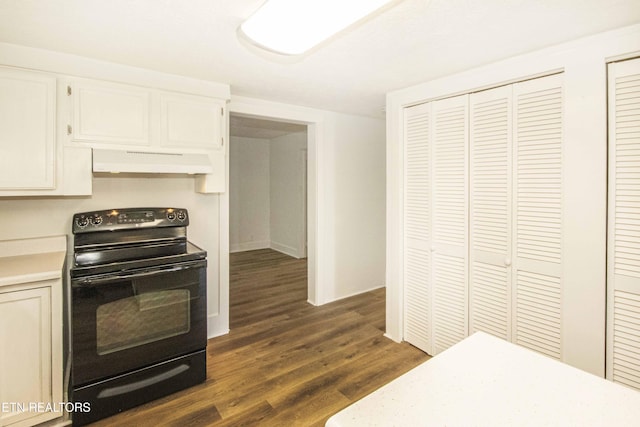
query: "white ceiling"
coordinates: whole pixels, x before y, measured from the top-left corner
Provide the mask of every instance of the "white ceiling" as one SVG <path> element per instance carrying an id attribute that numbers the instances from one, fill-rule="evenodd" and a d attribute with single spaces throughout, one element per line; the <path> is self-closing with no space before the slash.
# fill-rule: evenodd
<path id="1" fill-rule="evenodd" d="M 236 33 L 239 24 L 261 4 L 260 0 L 0 0 L 0 41 L 54 50 L 171 73 L 230 84 L 232 94 L 241 95 L 343 112 L 383 117 L 384 94 L 390 91 L 536 49 L 607 30 L 640 22 L 640 0 L 398 0 L 395 6 L 341 34 L 306 56 L 292 60 L 258 53 L 238 40 Z"/>

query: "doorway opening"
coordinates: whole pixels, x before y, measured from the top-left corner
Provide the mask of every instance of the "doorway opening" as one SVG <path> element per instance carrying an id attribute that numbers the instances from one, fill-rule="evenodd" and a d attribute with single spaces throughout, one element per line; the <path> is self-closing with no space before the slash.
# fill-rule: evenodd
<path id="1" fill-rule="evenodd" d="M 231 328 L 259 320 L 265 311 L 283 310 L 292 304 L 306 303 L 308 299 L 307 230 L 307 162 L 308 130 L 306 124 L 295 123 L 232 113 L 230 117 L 229 174 L 229 261 L 229 319 Z"/>

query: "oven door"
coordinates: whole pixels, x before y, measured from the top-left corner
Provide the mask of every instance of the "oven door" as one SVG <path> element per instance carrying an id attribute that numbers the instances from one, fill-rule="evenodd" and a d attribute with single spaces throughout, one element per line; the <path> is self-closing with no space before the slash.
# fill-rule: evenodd
<path id="1" fill-rule="evenodd" d="M 128 272 L 72 279 L 72 337 L 73 383 L 75 387 L 206 348 L 206 259 Z"/>

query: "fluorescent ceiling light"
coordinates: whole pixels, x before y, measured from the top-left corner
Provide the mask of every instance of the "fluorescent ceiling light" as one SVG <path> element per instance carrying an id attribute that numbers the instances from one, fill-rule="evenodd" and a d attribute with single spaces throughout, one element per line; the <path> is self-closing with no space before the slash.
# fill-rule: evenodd
<path id="1" fill-rule="evenodd" d="M 303 53 L 354 23 L 394 0 L 267 0 L 253 15 L 242 24 L 240 28 L 241 32 L 255 43 L 264 48 L 280 53 L 292 55 Z"/>

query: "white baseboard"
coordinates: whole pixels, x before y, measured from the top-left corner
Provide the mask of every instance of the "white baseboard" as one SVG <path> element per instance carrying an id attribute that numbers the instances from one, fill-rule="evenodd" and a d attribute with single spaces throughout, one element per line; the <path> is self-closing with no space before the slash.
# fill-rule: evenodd
<path id="1" fill-rule="evenodd" d="M 325 304 L 328 303 L 334 302 L 352 297 L 358 295 L 386 287 L 386 285 L 382 284 L 384 285 L 373 286 L 373 287 L 354 292 L 349 294 L 340 296 L 326 302 Z"/>
<path id="2" fill-rule="evenodd" d="M 230 253 L 249 251 L 254 250 L 270 248 L 270 241 L 254 241 L 252 242 L 247 242 L 232 244 L 230 246 Z"/>
<path id="3" fill-rule="evenodd" d="M 300 254 L 298 253 L 298 249 L 287 245 L 282 244 L 277 242 L 271 241 L 270 245 L 271 249 L 285 254 L 295 258 L 301 258 Z"/>

